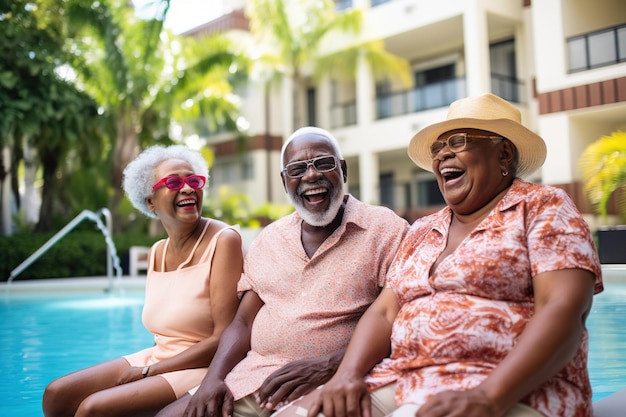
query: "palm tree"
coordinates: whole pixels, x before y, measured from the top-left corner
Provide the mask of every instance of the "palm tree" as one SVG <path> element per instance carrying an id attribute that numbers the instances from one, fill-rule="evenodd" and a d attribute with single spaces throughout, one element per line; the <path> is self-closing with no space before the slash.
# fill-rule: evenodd
<path id="1" fill-rule="evenodd" d="M 97 2 L 73 0 L 68 3 L 67 15 L 75 31 L 70 48 L 75 52 L 73 65 L 80 83 L 88 93 L 96 99 L 106 122 L 111 151 L 108 157 L 112 190 L 109 205 L 116 218 L 114 224 L 119 231 L 121 220 L 116 212 L 122 200 L 121 182 L 123 169 L 144 146 L 156 143 L 166 143 L 172 140 L 170 131 L 173 114 L 184 117 L 195 112 L 205 114 L 210 123 L 236 128 L 237 108 L 229 97 L 228 71 L 241 59 L 239 54 L 230 50 L 230 43 L 220 38 L 203 39 L 202 52 L 188 45 L 198 40 L 177 38 L 163 29 L 163 23 L 170 1 L 164 0 L 154 19 L 138 19 L 130 2 L 121 0 L 104 0 Z"/>
<path id="2" fill-rule="evenodd" d="M 39 174 L 41 178 L 42 200 L 36 230 L 50 230 L 54 218 L 66 215 L 72 193 L 74 199 L 85 196 L 76 189 L 67 186 L 72 172 L 80 172 L 85 168 L 92 165 L 99 159 L 100 139 L 96 104 L 93 99 L 57 74 L 56 69 L 67 62 L 69 58 L 63 47 L 67 30 L 63 17 L 63 2 L 59 0 L 41 0 L 35 3 L 24 0 L 15 0 L 10 3 L 0 26 L 0 36 L 3 40 L 3 50 L 8 58 L 0 62 L 0 145 L 10 150 L 11 157 L 8 165 L 0 168 L 3 176 L 10 173 L 11 184 L 11 199 L 5 189 L 2 193 L 2 233 L 11 234 L 10 201 L 14 201 L 18 209 L 31 210 L 30 194 L 36 193 L 34 184 Z M 18 174 L 22 170 L 25 184 L 23 202 L 18 189 Z M 26 223 L 33 222 L 31 216 L 21 214 Z M 3 181 L 2 188 L 8 187 L 7 181 Z"/>
<path id="3" fill-rule="evenodd" d="M 331 0 L 250 0 L 246 12 L 249 18 L 251 31 L 259 41 L 262 50 L 268 51 L 263 58 L 273 68 L 265 79 L 274 81 L 282 76 L 290 76 L 294 84 L 293 103 L 294 113 L 293 128 L 299 126 L 300 111 L 298 94 L 304 86 L 303 66 L 312 65 L 314 75 L 318 78 L 326 76 L 337 79 L 354 80 L 356 76 L 356 69 L 362 57 L 369 64 L 376 79 L 380 80 L 389 77 L 400 78 L 404 84 L 409 84 L 409 65 L 405 60 L 386 52 L 382 41 L 372 41 L 353 44 L 331 54 L 322 55 L 321 50 L 325 42 L 330 42 L 332 35 L 342 34 L 359 35 L 362 25 L 362 11 L 358 9 L 351 9 L 338 14 L 335 10 L 335 3 Z"/>
<path id="4" fill-rule="evenodd" d="M 616 190 L 617 203 L 622 221 L 626 221 L 626 131 L 615 131 L 610 135 L 602 137 L 587 147 L 582 154 L 579 160 L 579 164 L 585 184 L 584 188 L 587 195 L 599 214 L 606 219 L 608 210 L 608 203 L 611 196 Z"/>

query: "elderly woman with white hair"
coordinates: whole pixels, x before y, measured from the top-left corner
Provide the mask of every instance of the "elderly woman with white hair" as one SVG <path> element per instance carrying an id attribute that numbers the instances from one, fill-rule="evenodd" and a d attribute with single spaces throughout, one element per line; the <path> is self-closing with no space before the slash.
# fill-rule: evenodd
<path id="1" fill-rule="evenodd" d="M 61 377 L 48 384 L 43 397 L 43 409 L 45 417 L 68 416 L 150 416 L 183 395 L 202 380 L 217 348 L 221 334 L 233 319 L 239 303 L 237 284 L 243 269 L 242 242 L 237 229 L 220 221 L 202 217 L 203 199 L 208 177 L 207 163 L 199 153 L 181 145 L 167 146 L 152 146 L 143 151 L 125 168 L 123 182 L 125 193 L 134 206 L 146 216 L 159 219 L 168 237 L 157 242 L 150 249 L 143 317 L 144 326 L 154 335 L 154 345 L 138 352 L 114 359 Z"/>

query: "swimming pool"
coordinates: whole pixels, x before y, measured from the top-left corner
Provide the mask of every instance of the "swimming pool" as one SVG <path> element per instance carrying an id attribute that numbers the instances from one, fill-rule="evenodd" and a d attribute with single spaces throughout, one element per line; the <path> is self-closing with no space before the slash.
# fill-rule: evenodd
<path id="1" fill-rule="evenodd" d="M 143 302 L 143 292 L 138 290 L 124 291 L 115 291 L 109 294 L 97 293 L 93 291 L 85 292 L 22 293 L 0 292 L 0 356 L 2 360 L 0 367 L 0 417 L 24 416 L 31 417 L 41 417 L 41 399 L 45 386 L 53 379 L 66 373 L 146 347 L 153 343 L 152 336 L 142 327 L 141 314 Z M 592 312 L 588 320 L 590 339 L 589 366 L 595 401 L 626 387 L 626 360 L 623 356 L 623 348 L 626 344 L 626 271 L 622 270 L 620 280 L 611 279 L 612 273 L 605 273 L 605 291 L 595 297 Z"/>
<path id="2" fill-rule="evenodd" d="M 54 378 L 84 367 L 150 346 L 153 342 L 152 336 L 144 329 L 141 320 L 143 301 L 143 292 L 129 291 L 124 293 L 116 292 L 111 294 L 91 293 L 14 294 L 0 294 L 0 356 L 2 360 L 0 367 L 0 416 L 5 417 L 21 416 L 34 417 L 42 416 L 41 399 L 45 386 Z"/>
<path id="3" fill-rule="evenodd" d="M 594 400 L 601 399 L 620 389 L 626 389 L 626 358 L 623 353 L 626 345 L 626 269 L 610 269 L 610 267 L 603 267 L 603 273 L 605 284 L 605 290 L 594 297 L 592 311 L 587 321 L 587 326 L 589 330 L 589 362 L 590 376 L 593 390 Z"/>

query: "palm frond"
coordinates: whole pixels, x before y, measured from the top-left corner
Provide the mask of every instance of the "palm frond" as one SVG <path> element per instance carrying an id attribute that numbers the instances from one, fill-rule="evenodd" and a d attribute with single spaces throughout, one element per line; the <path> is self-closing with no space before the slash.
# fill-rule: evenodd
<path id="1" fill-rule="evenodd" d="M 411 72 L 409 63 L 405 59 L 387 52 L 384 48 L 384 42 L 381 40 L 373 40 L 344 49 L 335 53 L 323 56 L 317 59 L 315 70 L 315 75 L 318 79 L 324 75 L 328 75 L 332 78 L 339 80 L 352 80 L 355 78 L 360 57 L 363 57 L 371 69 L 375 80 L 380 81 L 387 79 L 398 79 L 407 87 L 411 85 Z"/>

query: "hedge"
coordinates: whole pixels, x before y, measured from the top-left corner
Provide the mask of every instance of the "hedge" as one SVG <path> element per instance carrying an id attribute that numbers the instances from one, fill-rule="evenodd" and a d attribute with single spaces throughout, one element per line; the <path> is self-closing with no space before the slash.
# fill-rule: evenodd
<path id="1" fill-rule="evenodd" d="M 105 239 L 100 231 L 82 230 L 73 230 L 59 240 L 36 260 L 13 279 L 20 280 L 76 277 L 107 276 L 106 260 L 107 247 Z M 7 237 L 0 237 L 0 281 L 8 281 L 12 271 L 47 242 L 55 233 L 48 233 L 43 234 L 30 233 L 28 234 L 19 234 Z M 124 275 L 128 274 L 128 251 L 131 246 L 149 246 L 162 237 L 152 237 L 145 234 L 139 235 L 114 235 L 112 239 L 119 257 Z"/>

